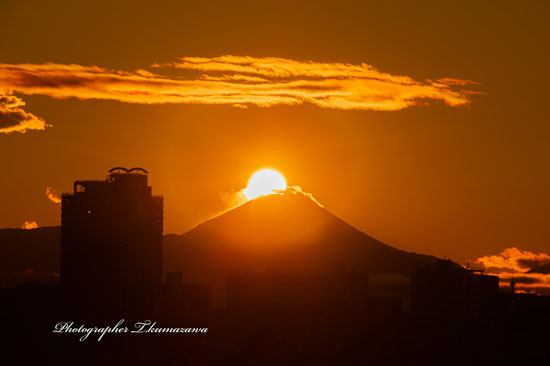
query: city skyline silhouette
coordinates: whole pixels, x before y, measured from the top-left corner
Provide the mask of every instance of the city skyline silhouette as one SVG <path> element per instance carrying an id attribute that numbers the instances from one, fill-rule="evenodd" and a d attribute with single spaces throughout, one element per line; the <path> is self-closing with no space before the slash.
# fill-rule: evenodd
<path id="1" fill-rule="evenodd" d="M 510 346 L 519 342 L 547 342 L 550 338 L 550 297 L 516 293 L 499 286 L 499 277 L 484 274 L 482 270 L 464 268 L 450 260 L 403 252 L 375 240 L 332 215 L 306 195 L 276 191 L 252 200 L 196 228 L 177 251 L 167 256 L 162 244 L 163 198 L 152 193 L 147 170 L 116 167 L 109 170 L 106 180 L 74 181 L 74 193 L 62 195 L 62 226 L 58 244 L 60 251 L 60 278 L 50 277 L 50 281 L 18 281 L 15 286 L 0 289 L 4 319 L 15 331 L 7 358 L 21 364 L 55 361 L 62 350 L 73 347 L 73 352 L 65 352 L 64 362 L 86 364 L 128 362 L 189 362 L 193 364 L 300 364 L 304 362 L 325 365 L 346 362 L 452 364 L 474 359 L 479 363 L 524 359 L 523 355 Z M 99 351 L 89 344 L 96 341 L 110 344 Z M 137 347 L 147 347 L 149 352 L 130 353 Z M 389 353 L 390 347 L 399 347 L 400 353 Z M 174 266 L 173 258 L 186 259 Z M 36 348 L 34 353 L 25 353 L 27 347 Z"/>
<path id="2" fill-rule="evenodd" d="M 546 105 L 549 72 L 550 1 L 459 2 L 346 0 L 322 2 L 283 0 L 276 2 L 249 0 L 200 2 L 185 0 L 94 2 L 5 0 L 1 9 L 0 38 L 0 324 L 6 325 L 0 364 L 137 365 L 467 365 L 545 364 L 550 343 L 550 256 L 548 218 L 550 206 L 550 127 Z"/>

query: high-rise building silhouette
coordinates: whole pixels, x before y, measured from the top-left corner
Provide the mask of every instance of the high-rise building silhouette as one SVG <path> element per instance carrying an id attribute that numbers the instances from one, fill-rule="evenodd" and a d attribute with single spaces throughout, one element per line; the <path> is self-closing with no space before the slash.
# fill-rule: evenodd
<path id="1" fill-rule="evenodd" d="M 92 287 L 135 287 L 159 284 L 162 280 L 163 201 L 163 196 L 152 196 L 152 190 L 147 181 L 147 170 L 140 168 L 128 169 L 117 167 L 110 170 L 106 180 L 102 181 L 75 181 L 73 194 L 62 194 L 61 268 L 61 283 L 65 286 L 84 289 Z"/>

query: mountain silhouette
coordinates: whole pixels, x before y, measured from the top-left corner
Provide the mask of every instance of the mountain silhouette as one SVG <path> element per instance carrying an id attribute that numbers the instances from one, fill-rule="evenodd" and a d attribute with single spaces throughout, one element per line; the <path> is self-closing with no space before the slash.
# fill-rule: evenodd
<path id="1" fill-rule="evenodd" d="M 281 195 L 271 195 L 258 198 L 201 224 L 183 235 L 166 235 L 164 242 L 164 267 L 166 272 L 182 272 L 184 280 L 213 285 L 215 303 L 224 297 L 223 292 L 228 272 L 241 270 L 250 271 L 274 270 L 287 272 L 312 273 L 342 270 L 373 274 L 382 273 L 400 273 L 409 275 L 416 270 L 437 263 L 436 257 L 402 251 L 381 242 L 356 229 L 301 194 L 286 193 Z"/>
<path id="2" fill-rule="evenodd" d="M 7 275 L 23 274 L 24 272 L 31 273 L 49 274 L 59 272 L 60 258 L 60 227 L 43 227 L 29 230 L 21 229 L 0 229 L 0 274 Z"/>
<path id="3" fill-rule="evenodd" d="M 271 195 L 258 198 L 201 224 L 183 235 L 168 234 L 164 236 L 163 272 L 181 272 L 185 282 L 205 284 L 212 286 L 216 303 L 223 302 L 227 276 L 231 271 L 263 271 L 270 270 L 299 273 L 314 273 L 346 270 L 361 273 L 377 274 L 382 273 L 400 273 L 409 275 L 418 269 L 435 264 L 438 258 L 431 256 L 402 251 L 381 242 L 356 229 L 300 193 L 287 193 L 279 195 Z M 36 274 L 59 273 L 60 245 L 60 227 L 46 227 L 31 230 L 15 229 L 0 229 L 0 267 L 2 276 L 27 273 Z"/>

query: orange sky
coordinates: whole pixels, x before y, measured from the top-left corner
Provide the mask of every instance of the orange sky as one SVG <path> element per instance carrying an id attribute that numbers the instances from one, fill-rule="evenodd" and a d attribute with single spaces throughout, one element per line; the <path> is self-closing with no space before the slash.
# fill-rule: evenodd
<path id="1" fill-rule="evenodd" d="M 147 167 L 154 193 L 165 195 L 165 233 L 182 233 L 224 209 L 226 197 L 243 188 L 253 171 L 270 166 L 283 173 L 289 185 L 298 185 L 314 195 L 328 210 L 367 233 L 397 248 L 451 258 L 462 262 L 515 247 L 534 252 L 548 252 L 547 216 L 550 209 L 550 130 L 547 113 L 549 6 L 543 2 L 501 2 L 497 5 L 481 5 L 474 0 L 443 6 L 438 2 L 338 2 L 334 5 L 297 1 L 260 4 L 250 1 L 186 4 L 162 1 L 152 5 L 129 2 L 115 7 L 107 2 L 82 3 L 60 2 L 49 3 L 8 1 L 2 6 L 0 88 L 13 107 L 22 110 L 33 124 L 42 121 L 44 130 L 0 134 L 1 179 L 0 227 L 20 227 L 26 221 L 36 221 L 39 226 L 59 225 L 61 216 L 56 194 L 71 191 L 74 179 L 102 179 L 112 166 Z M 103 82 L 78 84 L 48 85 L 21 85 L 21 64 L 41 71 L 32 80 L 48 81 L 46 62 L 74 74 L 74 68 L 101 75 Z M 179 93 L 178 101 L 148 105 L 131 93 L 122 104 L 120 83 L 113 87 L 113 75 L 132 82 L 131 92 Z M 478 82 L 482 85 L 454 85 L 453 79 Z M 150 82 L 161 75 L 162 87 Z M 48 200 L 46 187 L 55 190 Z M 195 63 L 207 59 L 209 67 Z"/>

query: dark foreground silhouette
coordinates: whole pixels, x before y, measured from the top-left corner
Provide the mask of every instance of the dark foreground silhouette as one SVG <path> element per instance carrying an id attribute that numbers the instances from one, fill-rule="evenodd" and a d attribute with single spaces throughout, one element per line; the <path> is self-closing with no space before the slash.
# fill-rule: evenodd
<path id="1" fill-rule="evenodd" d="M 110 289 L 91 292 L 67 292 L 58 284 L 29 284 L 1 290 L 2 323 L 9 332 L 4 339 L 2 358 L 10 365 L 53 364 L 67 365 L 126 364 L 251 365 L 339 365 L 346 364 L 399 365 L 524 364 L 529 361 L 543 360 L 550 345 L 550 300 L 541 296 L 498 292 L 498 282 L 488 276 L 453 269 L 444 263 L 414 274 L 411 281 L 411 311 L 405 311 L 402 296 L 369 296 L 368 276 L 347 271 L 313 274 L 274 272 L 233 272 L 227 279 L 227 307 L 211 309 L 209 289 L 204 286 L 182 284 L 177 277 L 156 288 Z M 149 324 L 139 333 L 106 333 L 99 342 L 100 333 L 92 333 L 83 341 L 78 341 L 85 333 L 53 333 L 59 323 L 74 322 L 73 327 L 114 327 L 122 318 L 129 331 L 141 329 L 134 324 L 150 321 L 158 331 L 147 332 Z M 173 328 L 187 329 L 173 333 Z"/>
<path id="2" fill-rule="evenodd" d="M 145 169 L 113 168 L 106 181 L 76 181 L 73 194 L 62 195 L 63 227 L 56 251 L 60 258 L 61 275 L 38 276 L 37 281 L 0 289 L 0 323 L 4 328 L 2 365 L 118 365 L 122 364 L 235 365 L 404 365 L 521 364 L 545 358 L 550 345 L 550 304 L 548 296 L 499 292 L 499 278 L 463 268 L 450 261 L 404 252 L 379 242 L 338 219 L 306 197 L 289 194 L 262 197 L 205 223 L 183 236 L 169 236 L 162 239 L 162 197 L 152 196 Z M 32 268 L 39 272 L 57 263 L 40 243 L 44 233 L 50 240 L 60 236 L 56 228 L 26 231 L 11 231 L 7 234 L 28 240 L 22 247 L 37 249 L 29 254 L 12 242 L 1 244 L 15 255 L 2 259 L 5 273 L 22 268 Z"/>

